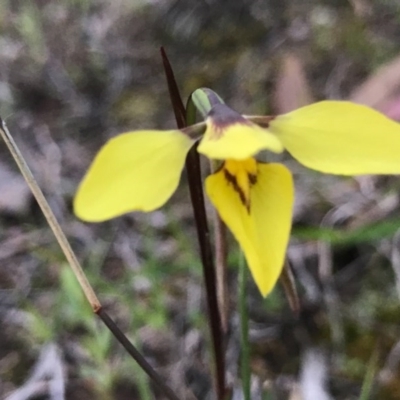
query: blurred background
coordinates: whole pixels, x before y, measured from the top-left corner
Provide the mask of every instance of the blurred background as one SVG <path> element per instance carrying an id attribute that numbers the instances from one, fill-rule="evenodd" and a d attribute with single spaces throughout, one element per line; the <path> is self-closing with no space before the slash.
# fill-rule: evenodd
<path id="1" fill-rule="evenodd" d="M 184 98 L 201 85 L 214 89 L 231 107 L 244 114 L 280 114 L 321 99 L 349 99 L 375 108 L 400 121 L 400 3 L 395 0 L 162 0 L 12 0 L 0 0 L 0 111 L 71 242 L 89 278 L 107 310 L 182 399 L 212 399 L 211 359 L 202 274 L 185 176 L 175 196 L 161 209 L 149 214 L 136 213 L 101 224 L 84 224 L 72 215 L 71 202 L 79 182 L 101 144 L 118 133 L 139 128 L 171 128 L 175 126 L 158 48 L 165 45 Z M 293 234 L 288 254 L 303 307 L 298 317 L 291 312 L 281 284 L 263 301 L 251 280 L 248 284 L 250 323 L 252 386 L 254 399 L 295 400 L 400 399 L 400 225 L 398 177 L 371 177 L 343 178 L 315 173 L 300 166 L 286 154 L 278 158 L 293 170 L 297 187 Z M 164 399 L 91 312 L 50 230 L 4 145 L 0 145 L 0 398 L 11 400 L 36 399 Z M 237 400 L 241 399 L 238 366 L 240 353 L 236 290 L 238 249 L 230 236 L 229 241 L 230 332 L 227 352 L 229 381 Z"/>

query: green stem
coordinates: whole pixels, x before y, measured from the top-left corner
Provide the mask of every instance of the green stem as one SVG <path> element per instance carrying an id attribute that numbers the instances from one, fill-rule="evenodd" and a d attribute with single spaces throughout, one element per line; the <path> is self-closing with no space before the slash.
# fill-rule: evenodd
<path id="1" fill-rule="evenodd" d="M 250 350 L 248 334 L 248 316 L 246 298 L 247 268 L 243 253 L 241 253 L 239 264 L 239 275 L 238 280 L 240 321 L 240 332 L 241 354 L 241 372 L 243 391 L 244 400 L 251 400 L 251 385 L 250 362 Z"/>

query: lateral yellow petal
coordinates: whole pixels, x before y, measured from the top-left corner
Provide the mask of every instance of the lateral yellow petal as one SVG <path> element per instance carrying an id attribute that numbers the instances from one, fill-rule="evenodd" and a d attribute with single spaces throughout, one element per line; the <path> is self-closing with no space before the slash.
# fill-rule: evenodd
<path id="1" fill-rule="evenodd" d="M 100 222 L 133 211 L 151 211 L 163 205 L 170 197 L 178 186 L 186 155 L 193 143 L 189 138 L 180 131 L 144 131 L 130 132 L 117 136 L 106 143 L 97 155 L 80 185 L 74 200 L 74 212 L 81 219 L 91 222 Z"/>
<path id="2" fill-rule="evenodd" d="M 243 174 L 231 176 L 237 165 L 233 167 L 228 162 L 217 172 L 206 179 L 206 190 L 209 197 L 222 219 L 231 231 L 242 248 L 253 277 L 262 295 L 266 296 L 273 289 L 282 270 L 290 233 L 294 193 L 292 177 L 287 168 L 280 164 L 265 164 L 257 163 L 255 172 L 247 159 L 243 166 L 243 170 L 249 175 L 250 196 L 249 203 L 246 203 L 246 194 L 242 193 L 243 183 Z"/>
<path id="3" fill-rule="evenodd" d="M 348 102 L 332 101 L 323 101 L 299 109 L 290 113 L 277 117 L 271 121 L 269 128 L 272 133 L 277 135 L 291 155 L 301 163 L 308 167 L 322 172 L 343 175 L 376 174 L 400 174 L 400 125 L 376 111 L 365 106 Z"/>
<path id="4" fill-rule="evenodd" d="M 222 160 L 229 159 L 244 160 L 256 154 L 261 150 L 266 149 L 279 153 L 283 151 L 283 146 L 279 139 L 273 135 L 266 129 L 260 127 L 229 108 L 224 104 L 219 104 L 213 107 L 206 121 L 206 131 L 198 147 L 198 151 L 209 158 Z"/>

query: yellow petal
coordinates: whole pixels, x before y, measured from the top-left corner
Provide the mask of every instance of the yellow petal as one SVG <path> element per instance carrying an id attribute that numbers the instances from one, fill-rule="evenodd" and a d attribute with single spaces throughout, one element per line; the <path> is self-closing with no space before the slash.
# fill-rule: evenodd
<path id="1" fill-rule="evenodd" d="M 198 147 L 198 151 L 210 158 L 219 160 L 230 159 L 243 160 L 252 156 L 264 149 L 268 149 L 274 152 L 278 153 L 283 151 L 283 147 L 280 141 L 266 129 L 261 128 L 234 111 L 230 109 L 224 104 L 219 104 L 214 106 L 206 121 L 207 126 L 206 131 Z"/>
<path id="2" fill-rule="evenodd" d="M 74 212 L 81 219 L 92 222 L 103 221 L 131 211 L 152 211 L 165 203 L 177 188 L 187 153 L 193 143 L 186 135 L 179 131 L 138 131 L 119 135 L 107 142 L 97 155 L 80 185 L 74 201 Z"/>
<path id="3" fill-rule="evenodd" d="M 282 142 L 287 150 L 301 163 L 308 167 L 322 172 L 345 175 L 372 174 L 400 174 L 400 125 L 376 111 L 364 106 L 348 102 L 332 101 L 323 101 L 299 109 L 290 113 L 277 117 L 270 122 L 269 128 Z"/>
<path id="4" fill-rule="evenodd" d="M 240 172 L 238 164 L 228 160 L 220 170 L 206 179 L 206 190 L 209 197 L 222 219 L 231 231 L 242 248 L 253 277 L 262 295 L 266 296 L 274 287 L 283 267 L 290 231 L 294 193 L 292 177 L 287 168 L 280 164 L 263 164 L 248 160 L 242 161 L 242 167 Z M 247 176 L 247 185 L 243 179 Z M 249 191 L 245 192 L 248 186 Z"/>

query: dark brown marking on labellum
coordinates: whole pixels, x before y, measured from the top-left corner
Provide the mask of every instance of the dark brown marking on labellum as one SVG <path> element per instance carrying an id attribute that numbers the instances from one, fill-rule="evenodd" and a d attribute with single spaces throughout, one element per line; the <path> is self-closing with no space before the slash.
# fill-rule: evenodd
<path id="1" fill-rule="evenodd" d="M 238 185 L 236 177 L 229 172 L 229 171 L 225 169 L 223 170 L 226 181 L 231 184 L 233 188 L 238 194 L 241 202 L 246 208 L 249 213 L 250 213 L 250 201 L 247 201 L 245 194 L 239 185 Z"/>
<path id="2" fill-rule="evenodd" d="M 237 192 L 239 196 L 241 202 L 246 208 L 248 212 L 249 214 L 250 212 L 250 205 L 251 199 L 249 198 L 247 199 L 245 194 L 240 186 L 238 185 L 237 180 L 235 175 L 231 174 L 228 170 L 224 168 L 223 170 L 225 178 L 229 184 L 231 184 L 235 192 Z M 247 173 L 247 175 L 249 180 L 250 186 L 253 186 L 257 181 L 257 177 L 255 174 Z"/>
<path id="3" fill-rule="evenodd" d="M 252 186 L 257 183 L 257 175 L 253 174 L 248 172 L 247 174 L 249 181 L 251 185 Z"/>

